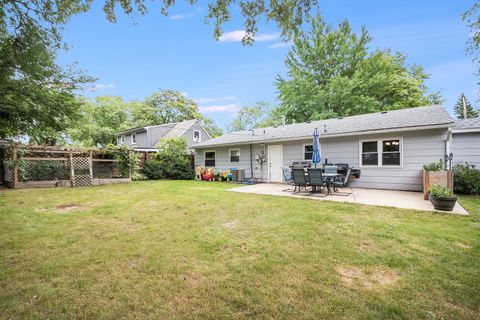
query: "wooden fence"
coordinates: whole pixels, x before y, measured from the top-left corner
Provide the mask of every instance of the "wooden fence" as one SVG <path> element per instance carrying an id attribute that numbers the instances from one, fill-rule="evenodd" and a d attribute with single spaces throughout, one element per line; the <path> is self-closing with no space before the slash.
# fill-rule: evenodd
<path id="1" fill-rule="evenodd" d="M 4 180 L 7 186 L 13 188 L 50 187 L 81 187 L 104 184 L 131 182 L 131 160 L 132 152 L 127 150 L 90 148 L 91 149 L 59 147 L 22 145 L 18 144 L 3 146 L 3 162 Z"/>

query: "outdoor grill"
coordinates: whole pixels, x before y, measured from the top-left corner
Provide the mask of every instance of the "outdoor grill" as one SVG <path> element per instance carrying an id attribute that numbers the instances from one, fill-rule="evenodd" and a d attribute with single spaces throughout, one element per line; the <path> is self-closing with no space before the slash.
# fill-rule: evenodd
<path id="1" fill-rule="evenodd" d="M 309 161 L 293 161 L 291 166 L 289 167 L 294 168 L 310 168 L 311 166 L 311 162 Z"/>

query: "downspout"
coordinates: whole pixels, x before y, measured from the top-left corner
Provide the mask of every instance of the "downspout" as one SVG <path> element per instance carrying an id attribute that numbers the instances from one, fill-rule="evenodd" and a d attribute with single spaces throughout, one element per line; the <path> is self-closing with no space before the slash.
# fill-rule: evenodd
<path id="1" fill-rule="evenodd" d="M 251 175 L 251 179 L 252 181 L 254 176 L 253 173 L 253 157 L 252 159 L 253 147 L 251 143 L 250 146 L 250 165 Z"/>
<path id="2" fill-rule="evenodd" d="M 452 148 L 452 128 L 450 127 L 449 126 L 447 134 L 447 138 L 445 142 L 445 169 L 451 169 L 451 160 L 449 158 Z M 447 166 L 447 162 L 450 160 L 450 163 L 448 167 Z"/>

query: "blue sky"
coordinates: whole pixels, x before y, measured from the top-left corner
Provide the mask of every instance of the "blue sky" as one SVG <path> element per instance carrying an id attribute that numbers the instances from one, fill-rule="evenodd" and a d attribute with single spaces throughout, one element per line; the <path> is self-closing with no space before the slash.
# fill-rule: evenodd
<path id="1" fill-rule="evenodd" d="M 82 94 L 91 97 L 102 95 L 120 95 L 126 100 L 142 99 L 160 88 L 176 89 L 197 101 L 203 114 L 213 119 L 222 127 L 229 123 L 240 106 L 266 100 L 275 106 L 277 94 L 274 83 L 276 75 L 285 73 L 284 59 L 289 47 L 279 39 L 278 30 L 274 24 L 263 24 L 259 30 L 258 41 L 252 46 L 244 46 L 240 43 L 242 24 L 238 9 L 234 8 L 232 21 L 224 26 L 225 35 L 219 42 L 213 39 L 213 26 L 204 23 L 207 7 L 200 1 L 193 7 L 179 0 L 179 4 L 172 8 L 168 17 L 161 16 L 159 3 L 153 2 L 149 7 L 149 13 L 144 16 L 127 16 L 120 14 L 116 24 L 108 23 L 101 9 L 101 3 L 96 3 L 88 13 L 75 16 L 65 28 L 64 39 L 71 46 L 70 50 L 60 53 L 58 59 L 61 65 L 78 61 L 79 67 L 98 80 L 93 89 Z M 384 1 L 324 0 L 320 2 L 322 16 L 326 21 L 334 24 L 346 18 L 356 30 L 365 25 L 373 38 L 370 49 L 388 48 L 408 55 L 408 62 L 423 65 L 431 77 L 427 84 L 432 91 L 441 90 L 446 101 L 445 106 L 450 111 L 458 96 L 463 91 L 472 102 L 479 98 L 477 80 L 473 74 L 475 66 L 465 52 L 465 43 L 469 36 L 468 30 L 461 20 L 460 15 L 473 1 Z"/>

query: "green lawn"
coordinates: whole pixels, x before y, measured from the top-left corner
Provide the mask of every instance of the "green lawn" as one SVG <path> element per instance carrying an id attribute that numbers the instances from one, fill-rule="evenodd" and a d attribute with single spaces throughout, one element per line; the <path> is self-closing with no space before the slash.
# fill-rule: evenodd
<path id="1" fill-rule="evenodd" d="M 0 190 L 0 319 L 41 319 L 200 318 L 329 319 L 333 318 L 354 319 L 478 319 L 480 315 L 480 197 L 460 198 L 470 217 L 341 203 L 233 193 L 225 190 L 233 186 L 225 183 L 159 181 L 76 189 Z"/>

